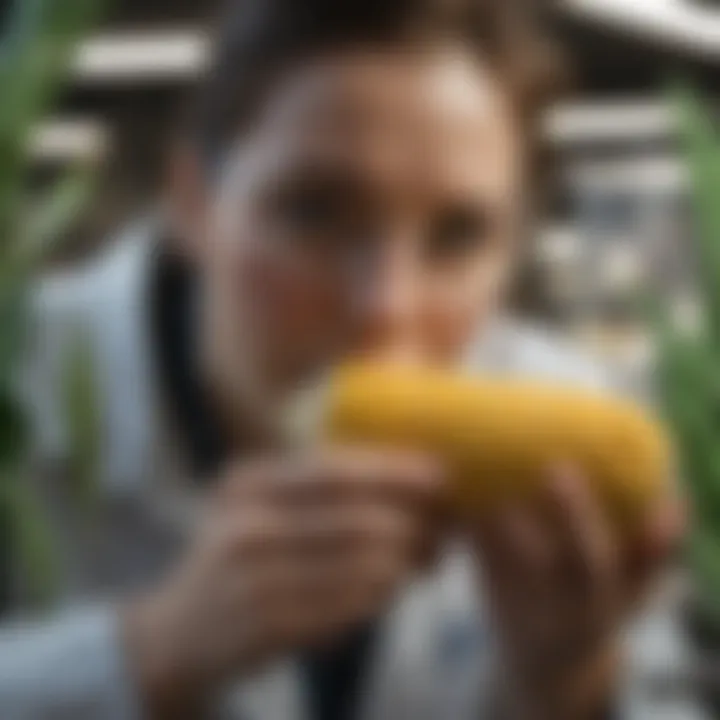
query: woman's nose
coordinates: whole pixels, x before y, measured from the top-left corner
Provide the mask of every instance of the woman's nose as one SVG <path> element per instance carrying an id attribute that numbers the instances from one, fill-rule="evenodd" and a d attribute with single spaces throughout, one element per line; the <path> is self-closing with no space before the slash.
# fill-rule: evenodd
<path id="1" fill-rule="evenodd" d="M 355 309 L 356 349 L 360 354 L 387 359 L 410 359 L 419 353 L 417 332 L 419 311 L 420 281 L 417 263 L 407 247 L 397 246 L 378 254 L 362 277 L 357 281 Z"/>

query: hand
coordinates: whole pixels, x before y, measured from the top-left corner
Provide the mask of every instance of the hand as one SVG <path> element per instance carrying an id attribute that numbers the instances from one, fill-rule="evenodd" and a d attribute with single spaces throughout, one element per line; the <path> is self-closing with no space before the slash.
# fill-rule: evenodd
<path id="1" fill-rule="evenodd" d="M 510 716 L 543 720 L 579 720 L 603 716 L 603 710 L 612 707 L 620 657 L 618 635 L 630 613 L 649 589 L 650 584 L 682 529 L 678 505 L 669 499 L 651 512 L 636 539 L 622 543 L 610 529 L 583 476 L 570 468 L 559 468 L 551 473 L 547 507 L 540 509 L 509 508 L 500 513 L 477 534 L 478 549 L 505 655 L 508 698 L 514 698 Z"/>
<path id="2" fill-rule="evenodd" d="M 349 626 L 377 613 L 426 556 L 434 498 L 442 483 L 435 466 L 419 458 L 395 454 L 339 451 L 322 457 L 270 461 L 241 465 L 231 471 L 214 499 L 195 546 L 178 572 L 159 591 L 130 605 L 124 617 L 131 664 L 145 693 L 151 717 L 178 717 L 179 708 L 189 712 L 231 674 L 252 672 L 265 660 L 332 639 Z"/>

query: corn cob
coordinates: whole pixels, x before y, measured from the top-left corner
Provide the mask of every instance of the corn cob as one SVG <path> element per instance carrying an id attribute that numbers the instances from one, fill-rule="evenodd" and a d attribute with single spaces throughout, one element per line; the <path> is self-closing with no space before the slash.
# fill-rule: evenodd
<path id="1" fill-rule="evenodd" d="M 451 502 L 458 511 L 475 513 L 493 508 L 499 502 L 530 499 L 541 487 L 549 466 L 560 461 L 572 463 L 583 469 L 610 515 L 621 523 L 632 523 L 661 492 L 669 476 L 669 447 L 661 427 L 632 404 L 593 393 L 529 381 L 461 376 L 439 370 L 361 365 L 341 369 L 332 380 L 323 405 L 323 434 L 331 441 L 366 443 L 426 451 L 443 460 L 451 475 Z"/>

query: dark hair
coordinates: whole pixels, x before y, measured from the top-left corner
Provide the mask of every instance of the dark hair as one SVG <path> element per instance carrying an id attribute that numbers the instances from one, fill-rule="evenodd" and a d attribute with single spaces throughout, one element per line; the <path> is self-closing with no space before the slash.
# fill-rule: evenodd
<path id="1" fill-rule="evenodd" d="M 495 67 L 505 82 L 520 119 L 532 122 L 558 81 L 558 63 L 540 25 L 535 3 L 528 4 L 522 0 L 231 0 L 221 17 L 214 55 L 207 76 L 201 84 L 192 119 L 193 136 L 207 162 L 214 165 L 259 104 L 273 78 L 297 62 L 335 50 L 358 45 L 380 45 L 412 40 L 431 42 L 449 37 L 462 41 Z"/>

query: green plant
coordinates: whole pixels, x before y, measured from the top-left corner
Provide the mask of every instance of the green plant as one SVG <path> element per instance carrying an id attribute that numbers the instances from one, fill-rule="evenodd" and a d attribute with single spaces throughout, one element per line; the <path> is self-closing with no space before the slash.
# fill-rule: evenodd
<path id="1" fill-rule="evenodd" d="M 51 541 L 27 476 L 28 470 L 27 458 L 30 431 L 17 390 L 17 378 L 27 347 L 30 314 L 29 296 L 35 274 L 53 243 L 58 240 L 88 199 L 90 189 L 87 168 L 72 168 L 52 187 L 38 196 L 29 190 L 29 146 L 34 128 L 52 107 L 62 89 L 76 43 L 97 18 L 104 4 L 98 0 L 15 0 L 7 33 L 0 40 L 0 87 L 3 93 L 0 108 L 0 523 L 3 577 L 9 577 L 9 566 L 21 562 L 31 592 L 37 602 L 48 601 L 53 595 L 55 569 Z"/>
<path id="2" fill-rule="evenodd" d="M 658 375 L 660 392 L 667 418 L 676 436 L 683 479 L 693 510 L 693 520 L 688 539 L 688 558 L 698 599 L 704 612 L 709 612 L 716 622 L 720 622 L 720 139 L 715 130 L 710 113 L 696 93 L 686 85 L 681 84 L 674 90 L 674 103 L 681 119 L 682 139 L 692 177 L 692 198 L 696 228 L 694 245 L 699 273 L 698 284 L 701 324 L 692 330 L 684 329 L 674 322 L 667 308 L 656 308 L 655 322 L 658 331 L 659 359 Z"/>

